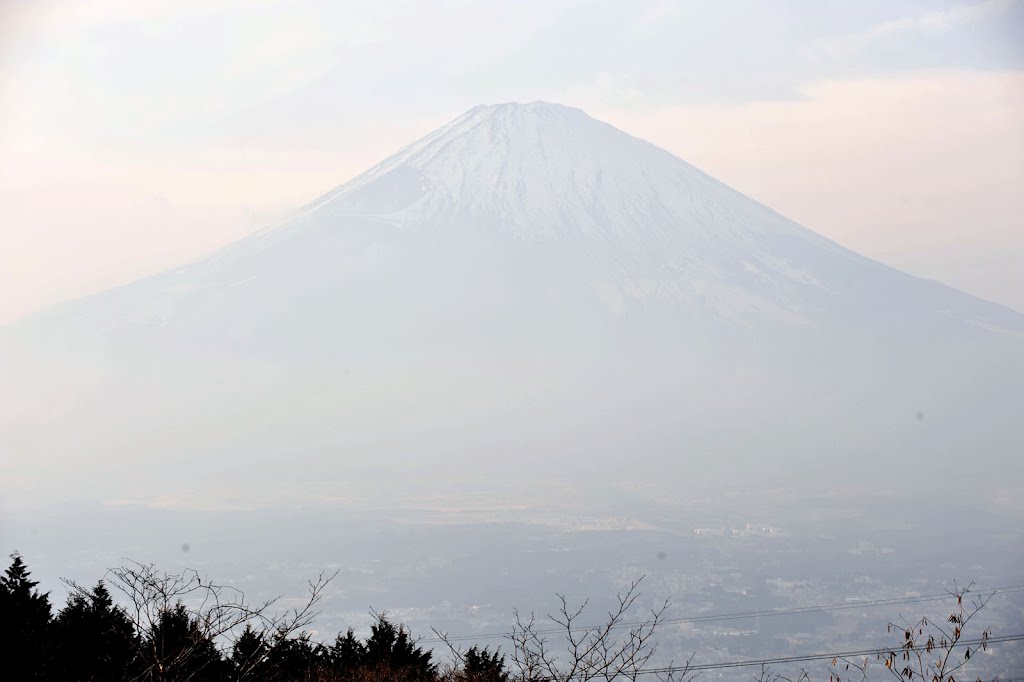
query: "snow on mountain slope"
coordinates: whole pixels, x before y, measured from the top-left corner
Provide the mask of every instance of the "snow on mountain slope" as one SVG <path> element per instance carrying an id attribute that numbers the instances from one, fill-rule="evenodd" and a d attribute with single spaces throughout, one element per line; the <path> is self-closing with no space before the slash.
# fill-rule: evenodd
<path id="1" fill-rule="evenodd" d="M 220 261 L 235 263 L 260 250 L 294 248 L 294 259 L 303 260 L 329 240 L 337 258 L 352 259 L 358 250 L 357 268 L 376 267 L 403 247 L 389 244 L 387 230 L 429 232 L 426 248 L 453 240 L 455 245 L 486 242 L 493 251 L 523 250 L 527 268 L 535 268 L 540 254 L 554 254 L 555 267 L 581 267 L 578 277 L 614 311 L 655 301 L 674 301 L 700 307 L 701 313 L 745 323 L 753 312 L 809 323 L 817 315 L 874 314 L 905 296 L 909 305 L 1024 332 L 1021 315 L 906 276 L 852 252 L 800 226 L 717 181 L 669 153 L 592 118 L 577 109 L 537 102 L 477 107 L 351 181 L 311 202 L 292 223 L 226 250 L 203 269 L 203 278 L 224 279 L 216 270 Z M 360 222 L 371 224 L 374 235 L 350 245 L 333 233 Z M 233 281 L 266 275 L 262 268 L 277 268 L 286 255 L 272 250 L 269 262 L 253 255 L 255 267 Z M 508 247 L 502 237 L 514 237 L 518 244 Z"/>
<path id="2" fill-rule="evenodd" d="M 934 283 L 908 276 L 843 248 L 718 182 L 668 153 L 567 107 L 534 103 L 478 107 L 306 206 L 295 218 L 177 270 L 52 310 L 0 333 L 0 365 L 7 375 L 0 393 L 0 446 L 13 453 L 6 474 L 24 477 L 28 460 L 81 472 L 94 460 L 140 462 L 150 483 L 187 472 L 279 482 L 316 470 L 318 479 L 379 479 L 382 457 L 420 474 L 470 462 L 521 476 L 524 460 L 571 471 L 583 460 L 614 468 L 624 455 L 649 462 L 655 479 L 702 461 L 708 468 L 818 462 L 825 468 L 869 450 L 883 460 L 897 450 L 918 457 L 958 457 L 969 445 L 1005 456 L 1019 432 L 1011 406 L 1024 397 L 1024 316 Z M 924 410 L 951 420 L 926 431 L 904 416 Z"/>
<path id="3" fill-rule="evenodd" d="M 460 270 L 482 262 L 482 273 L 463 273 L 485 278 L 507 268 L 518 297 L 531 286 L 529 274 L 567 280 L 553 286 L 579 285 L 613 313 L 656 303 L 749 325 L 758 312 L 800 323 L 832 322 L 860 324 L 857 316 L 886 315 L 886 308 L 900 308 L 899 316 L 939 314 L 1018 332 L 1024 331 L 1024 316 L 938 285 L 913 278 L 850 251 L 797 224 L 715 180 L 673 155 L 566 106 L 536 103 L 479 106 L 304 207 L 293 220 L 226 248 L 204 261 L 112 294 L 125 300 L 139 299 L 142 316 L 151 315 L 193 292 L 232 288 L 276 296 L 259 290 L 259 283 L 283 276 L 277 296 L 303 299 L 307 284 L 336 296 L 346 280 L 377 274 L 409 280 L 416 284 L 444 279 L 431 264 Z M 166 300 L 155 308 L 153 295 Z"/>

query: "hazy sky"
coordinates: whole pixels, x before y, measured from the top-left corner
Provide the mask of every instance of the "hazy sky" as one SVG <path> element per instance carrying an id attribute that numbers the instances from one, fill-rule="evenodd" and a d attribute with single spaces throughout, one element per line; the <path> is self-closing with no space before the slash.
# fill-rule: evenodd
<path id="1" fill-rule="evenodd" d="M 573 105 L 667 149 L 805 225 L 873 258 L 1024 310 L 1024 0 L 937 2 L 910 0 L 728 2 L 706 1 L 379 2 L 220 0 L 153 2 L 134 0 L 1 0 L 0 5 L 0 322 L 9 321 L 49 303 L 137 278 L 193 258 L 279 218 L 475 104 L 542 99 Z"/>

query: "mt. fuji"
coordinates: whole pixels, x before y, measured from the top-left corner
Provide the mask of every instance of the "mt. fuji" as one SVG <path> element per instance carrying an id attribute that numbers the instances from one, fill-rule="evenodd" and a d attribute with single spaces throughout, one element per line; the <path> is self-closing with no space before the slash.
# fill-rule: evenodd
<path id="1" fill-rule="evenodd" d="M 1024 315 L 929 281 L 917 279 L 845 249 L 733 190 L 672 155 L 571 108 L 538 102 L 477 107 L 304 207 L 292 219 L 171 272 L 64 305 L 0 331 L 0 432 L 2 496 L 157 496 L 174 481 L 200 495 L 228 488 L 240 497 L 268 490 L 352 496 L 379 488 L 488 481 L 654 482 L 666 486 L 693 479 L 852 475 L 896 462 L 921 476 L 981 454 L 1019 469 L 1015 448 L 1024 438 L 1014 406 L 1024 405 Z"/>

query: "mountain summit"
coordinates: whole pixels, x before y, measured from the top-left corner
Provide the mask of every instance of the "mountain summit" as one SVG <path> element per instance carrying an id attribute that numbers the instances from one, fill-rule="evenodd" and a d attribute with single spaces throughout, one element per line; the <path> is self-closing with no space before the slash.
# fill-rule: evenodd
<path id="1" fill-rule="evenodd" d="M 306 207 L 309 214 L 329 214 L 333 219 L 373 217 L 390 225 L 454 231 L 504 233 L 529 242 L 561 243 L 575 255 L 600 252 L 600 286 L 618 308 L 629 301 L 656 297 L 709 300 L 723 315 L 741 314 L 759 303 L 771 308 L 799 308 L 799 288 L 811 286 L 821 290 L 837 271 L 859 268 L 868 272 L 879 268 L 742 195 L 667 152 L 590 117 L 578 109 L 536 102 L 477 107 Z"/>
<path id="2" fill-rule="evenodd" d="M 747 325 L 754 314 L 816 325 L 825 316 L 833 323 L 859 322 L 849 316 L 889 315 L 889 307 L 904 300 L 911 308 L 889 316 L 898 319 L 942 310 L 973 323 L 1024 331 L 1021 315 L 907 276 L 839 246 L 719 182 L 667 152 L 594 119 L 578 109 L 538 102 L 475 107 L 445 126 L 406 147 L 368 171 L 311 202 L 290 223 L 226 250 L 216 258 L 188 270 L 183 287 L 215 287 L 227 283 L 220 262 L 254 260 L 260 267 L 247 273 L 231 268 L 228 280 L 267 278 L 295 258 L 300 269 L 331 255 L 364 268 L 379 265 L 382 258 L 397 258 L 421 238 L 428 249 L 447 242 L 452 255 L 472 245 L 507 257 L 487 268 L 491 275 L 502 273 L 510 280 L 542 276 L 546 257 L 552 260 L 553 276 L 571 281 L 551 284 L 554 290 L 582 285 L 599 306 L 618 312 L 668 301 L 685 304 L 687 316 L 726 318 Z M 278 244 L 270 262 L 247 254 L 267 243 Z M 291 249 L 309 249 L 309 254 L 294 254 Z M 527 262 L 506 262 L 521 255 Z M 468 267 L 467 258 L 452 267 Z"/>
<path id="3" fill-rule="evenodd" d="M 0 334 L 0 364 L 11 374 L 0 394 L 0 436 L 21 463 L 33 458 L 76 471 L 87 470 L 92 453 L 105 452 L 177 477 L 201 461 L 225 475 L 278 484 L 316 470 L 316 480 L 379 481 L 381 460 L 419 474 L 460 466 L 522 477 L 524 461 L 563 471 L 586 465 L 601 479 L 624 460 L 648 463 L 648 478 L 672 478 L 672 472 L 836 469 L 837 463 L 864 456 L 956 459 L 968 446 L 1008 457 L 1020 428 L 1006 406 L 1024 398 L 1024 316 L 938 284 L 915 278 L 847 250 L 735 191 L 674 156 L 572 108 L 538 102 L 477 107 L 304 207 L 294 218 L 174 271 L 54 309 Z M 904 417 L 923 411 L 972 416 L 928 429 Z"/>
<path id="4" fill-rule="evenodd" d="M 389 217 L 395 224 L 449 223 L 453 220 L 472 220 L 483 226 L 497 227 L 535 241 L 567 238 L 579 235 L 624 246 L 648 244 L 659 249 L 683 238 L 691 242 L 735 230 L 735 236 L 768 232 L 811 235 L 781 218 L 745 222 L 742 215 L 733 215 L 737 202 L 751 204 L 739 194 L 663 150 L 628 135 L 573 108 L 539 102 L 475 107 L 450 123 L 404 149 L 362 175 L 313 202 L 309 209 L 329 208 L 335 214 L 371 214 Z"/>

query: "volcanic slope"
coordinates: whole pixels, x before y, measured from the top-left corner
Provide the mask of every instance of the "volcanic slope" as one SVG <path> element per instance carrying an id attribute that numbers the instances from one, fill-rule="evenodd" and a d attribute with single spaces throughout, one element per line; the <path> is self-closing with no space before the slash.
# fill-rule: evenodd
<path id="1" fill-rule="evenodd" d="M 850 251 L 737 192 L 669 153 L 568 107 L 537 102 L 477 107 L 304 207 L 290 220 L 171 272 L 49 310 L 0 332 L 0 446 L 12 454 L 0 463 L 7 494 L 114 495 L 128 488 L 144 496 L 181 484 L 252 491 L 365 490 L 474 481 L 627 481 L 666 484 L 705 477 L 854 475 L 898 460 L 918 469 L 952 465 L 979 452 L 1019 470 L 1012 449 L 1024 436 L 1011 406 L 1024 404 L 1024 316 L 933 282 L 918 279 Z"/>

